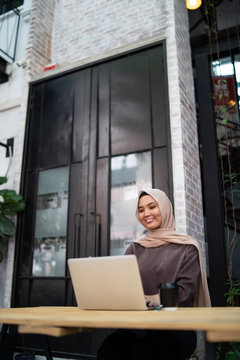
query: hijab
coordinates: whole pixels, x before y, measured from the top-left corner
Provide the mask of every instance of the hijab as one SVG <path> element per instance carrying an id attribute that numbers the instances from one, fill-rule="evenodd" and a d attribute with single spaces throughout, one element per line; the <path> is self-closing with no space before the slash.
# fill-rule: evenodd
<path id="1" fill-rule="evenodd" d="M 140 197 L 143 192 L 152 197 L 157 203 L 161 212 L 162 218 L 162 222 L 160 228 L 154 230 L 148 231 L 147 236 L 137 241 L 136 242 L 142 246 L 148 248 L 152 248 L 161 246 L 165 244 L 170 243 L 186 245 L 191 245 L 195 246 L 198 251 L 200 268 L 201 272 L 199 279 L 198 289 L 194 301 L 194 306 L 198 306 L 200 307 L 207 306 L 211 306 L 211 304 L 208 287 L 203 258 L 200 246 L 197 240 L 189 236 L 184 234 L 180 234 L 175 231 L 175 222 L 173 214 L 172 204 L 166 194 L 162 191 L 158 189 L 150 189 L 146 191 L 140 191 L 138 195 L 138 200 L 136 212 L 136 217 L 141 224 L 138 211 L 138 206 Z"/>

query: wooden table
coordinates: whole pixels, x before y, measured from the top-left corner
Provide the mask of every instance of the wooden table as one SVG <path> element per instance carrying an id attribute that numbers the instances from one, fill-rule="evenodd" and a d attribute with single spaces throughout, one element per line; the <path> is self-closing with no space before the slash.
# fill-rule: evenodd
<path id="1" fill-rule="evenodd" d="M 180 308 L 176 310 L 168 310 L 132 311 L 101 311 L 81 310 L 76 307 L 31 307 L 29 308 L 18 308 L 0 309 L 0 323 L 18 325 L 18 332 L 23 333 L 40 334 L 54 336 L 62 336 L 91 329 L 103 328 L 154 329 L 196 330 L 200 330 L 205 331 L 207 340 L 211 342 L 217 342 L 240 341 L 240 307 L 214 308 Z"/>

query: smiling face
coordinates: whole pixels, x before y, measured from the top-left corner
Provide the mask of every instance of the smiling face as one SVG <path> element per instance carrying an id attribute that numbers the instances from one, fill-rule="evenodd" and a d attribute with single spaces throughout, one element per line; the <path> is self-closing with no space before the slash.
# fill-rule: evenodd
<path id="1" fill-rule="evenodd" d="M 162 221 L 162 215 L 157 202 L 149 195 L 144 195 L 139 199 L 138 210 L 138 216 L 140 221 L 145 228 L 149 230 L 154 230 L 160 228 Z"/>

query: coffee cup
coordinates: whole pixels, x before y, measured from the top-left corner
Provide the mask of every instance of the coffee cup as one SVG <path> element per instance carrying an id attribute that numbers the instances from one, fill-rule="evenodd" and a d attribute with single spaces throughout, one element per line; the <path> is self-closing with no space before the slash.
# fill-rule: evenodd
<path id="1" fill-rule="evenodd" d="M 160 304 L 164 307 L 170 308 L 174 308 L 178 307 L 178 286 L 176 283 L 165 282 L 158 284 L 158 285 L 160 300 Z"/>

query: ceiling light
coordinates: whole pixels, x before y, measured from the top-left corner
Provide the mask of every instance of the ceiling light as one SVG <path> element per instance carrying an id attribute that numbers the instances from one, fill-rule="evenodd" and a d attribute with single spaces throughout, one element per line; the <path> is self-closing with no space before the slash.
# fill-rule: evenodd
<path id="1" fill-rule="evenodd" d="M 186 0 L 186 5 L 187 9 L 192 10 L 194 10 L 200 7 L 202 3 L 202 1 L 200 0 Z"/>

